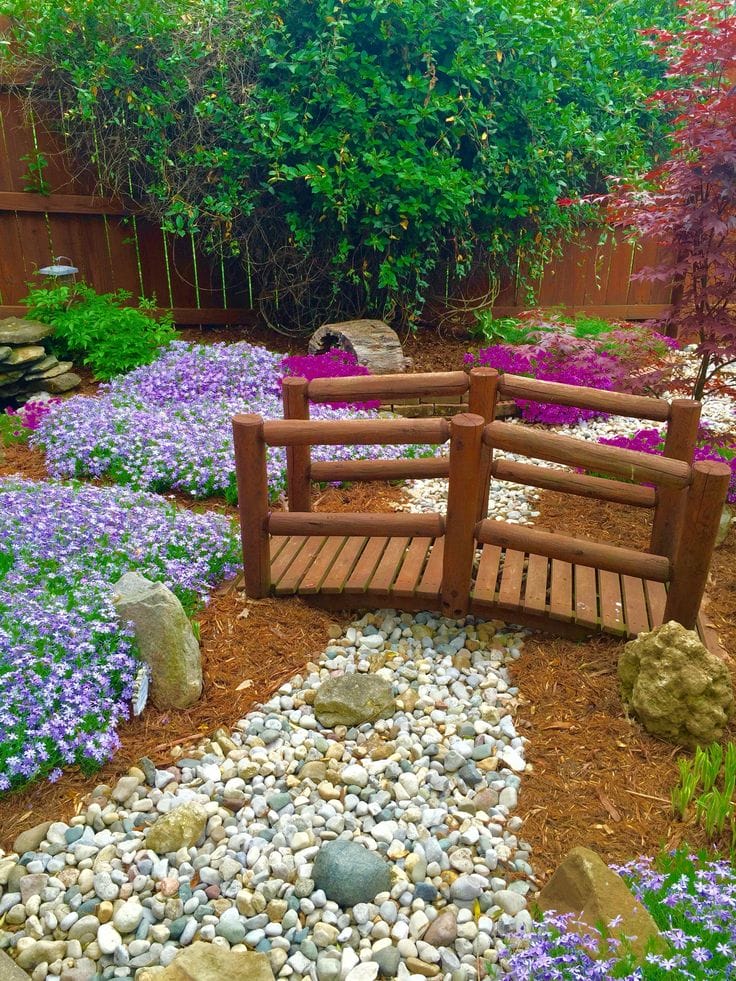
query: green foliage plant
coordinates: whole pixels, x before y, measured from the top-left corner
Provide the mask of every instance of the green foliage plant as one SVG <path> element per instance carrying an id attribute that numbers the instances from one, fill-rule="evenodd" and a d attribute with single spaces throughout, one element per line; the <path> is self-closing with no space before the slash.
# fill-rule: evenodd
<path id="1" fill-rule="evenodd" d="M 122 289 L 112 293 L 100 294 L 84 283 L 31 288 L 23 302 L 29 307 L 29 317 L 54 326 L 51 345 L 58 356 L 79 359 L 89 365 L 96 378 L 103 381 L 153 361 L 160 347 L 174 338 L 176 334 L 170 314 L 155 318 L 155 300 L 140 298 L 137 308 L 124 305 L 133 295 Z"/>
<path id="2" fill-rule="evenodd" d="M 724 747 L 719 743 L 697 748 L 692 758 L 682 758 L 678 760 L 679 779 L 671 794 L 672 807 L 679 820 L 685 820 L 694 809 L 696 820 L 701 823 L 709 840 L 723 843 L 725 834 L 732 858 L 736 853 L 736 803 L 733 798 L 736 788 L 736 743 L 730 742 Z"/>
<path id="3" fill-rule="evenodd" d="M 226 260 L 237 256 L 262 314 L 277 328 L 309 330 L 322 321 L 368 313 L 411 324 L 438 280 L 452 292 L 470 268 L 520 261 L 529 269 L 595 208 L 557 202 L 607 190 L 607 174 L 639 172 L 664 150 L 665 120 L 646 106 L 646 98 L 663 84 L 663 68 L 639 31 L 653 22 L 669 27 L 676 23 L 674 2 L 637 3 L 630 14 L 628 0 L 515 0 L 214 0 L 65 0 L 7 0 L 12 58 L 27 69 L 24 82 L 37 113 L 63 130 L 68 145 L 96 166 L 105 192 L 134 198 L 144 214 Z"/>
<path id="4" fill-rule="evenodd" d="M 45 176 L 45 170 L 48 166 L 49 162 L 47 157 L 39 151 L 35 151 L 21 157 L 21 161 L 26 164 L 26 172 L 23 176 L 24 191 L 46 195 L 50 195 L 52 188 Z"/>
<path id="5" fill-rule="evenodd" d="M 491 310 L 482 310 L 477 312 L 475 321 L 470 331 L 471 335 L 492 344 L 502 343 L 516 345 L 533 343 L 539 339 L 541 334 L 556 332 L 578 338 L 607 339 L 601 335 L 608 335 L 627 326 L 619 322 L 612 322 L 602 318 L 581 313 L 569 315 L 559 310 L 549 310 L 536 309 L 525 312 L 517 317 L 494 318 Z M 615 340 L 608 338 L 610 345 L 615 346 Z M 662 354 L 667 349 L 663 347 Z"/>

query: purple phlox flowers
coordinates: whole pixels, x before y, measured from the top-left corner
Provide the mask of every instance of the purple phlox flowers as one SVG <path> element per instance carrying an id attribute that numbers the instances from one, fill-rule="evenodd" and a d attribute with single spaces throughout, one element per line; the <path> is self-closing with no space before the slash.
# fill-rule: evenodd
<path id="1" fill-rule="evenodd" d="M 55 408 L 35 433 L 31 441 L 44 449 L 48 468 L 55 477 L 103 477 L 144 490 L 178 490 L 200 498 L 219 494 L 234 499 L 235 491 L 232 417 L 239 413 L 260 413 L 265 419 L 283 418 L 281 398 L 282 358 L 278 355 L 250 343 L 196 345 L 178 341 L 170 343 L 154 363 L 137 369 L 100 387 L 99 397 L 74 396 Z M 394 458 L 432 454 L 429 447 L 387 446 L 383 447 L 315 446 L 312 451 L 313 460 L 344 460 L 358 458 Z M 285 489 L 286 451 L 282 448 L 268 449 L 269 491 L 274 499 Z M 325 405 L 312 405 L 311 415 L 315 419 L 376 418 L 375 410 L 335 409 Z"/>
<path id="2" fill-rule="evenodd" d="M 63 768 L 73 763 L 95 766 L 110 758 L 118 747 L 117 724 L 126 717 L 138 661 L 132 635 L 119 624 L 112 602 L 112 585 L 124 572 L 135 570 L 172 588 L 190 607 L 218 581 L 238 568 L 237 535 L 230 519 L 214 514 L 200 515 L 181 510 L 155 496 L 126 490 L 13 479 L 0 479 L 0 791 L 15 788 L 45 773 L 56 780 Z"/>

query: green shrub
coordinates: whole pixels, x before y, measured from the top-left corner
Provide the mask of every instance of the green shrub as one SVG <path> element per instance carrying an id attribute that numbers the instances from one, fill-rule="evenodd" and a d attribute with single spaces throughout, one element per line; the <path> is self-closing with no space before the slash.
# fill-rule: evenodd
<path id="1" fill-rule="evenodd" d="M 578 338 L 596 338 L 621 328 L 622 324 L 583 314 L 578 314 L 573 317 L 555 311 L 547 312 L 540 310 L 529 311 L 517 318 L 494 318 L 490 310 L 481 310 L 476 315 L 476 321 L 470 331 L 471 335 L 492 344 L 505 344 L 518 345 L 534 343 L 543 332 L 559 332 Z"/>
<path id="2" fill-rule="evenodd" d="M 90 367 L 97 378 L 103 381 L 153 361 L 159 348 L 176 336 L 170 313 L 154 319 L 155 301 L 140 298 L 138 307 L 122 306 L 133 294 L 123 290 L 101 295 L 84 283 L 43 288 L 32 288 L 23 302 L 29 307 L 29 316 L 54 327 L 51 345 L 58 356 L 80 359 Z"/>
<path id="3" fill-rule="evenodd" d="M 102 185 L 110 194 L 133 195 L 147 215 L 180 235 L 194 234 L 214 254 L 241 257 L 254 301 L 273 324 L 309 329 L 315 322 L 368 312 L 405 322 L 417 315 L 433 281 L 449 289 L 476 263 L 497 265 L 519 250 L 533 277 L 554 238 L 576 226 L 586 206 L 561 207 L 557 200 L 606 191 L 606 175 L 639 173 L 664 147 L 665 122 L 648 108 L 646 98 L 663 84 L 662 65 L 638 30 L 655 23 L 675 24 L 675 2 L 641 2 L 630 14 L 627 0 L 590 0 L 573 6 L 565 0 L 349 0 L 108 0 L 104 4 L 81 0 L 7 0 L 4 9 L 14 18 L 12 56 L 34 69 L 33 102 L 49 119 L 57 119 L 71 143 L 97 165 Z"/>

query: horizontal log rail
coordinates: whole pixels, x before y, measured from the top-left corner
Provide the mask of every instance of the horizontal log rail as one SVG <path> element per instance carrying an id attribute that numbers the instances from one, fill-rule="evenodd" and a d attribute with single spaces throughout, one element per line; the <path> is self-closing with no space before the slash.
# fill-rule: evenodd
<path id="1" fill-rule="evenodd" d="M 670 406 L 667 401 L 644 396 L 638 396 L 615 392 L 603 391 L 585 387 L 534 379 L 511 374 L 501 374 L 499 391 L 502 396 L 518 399 L 525 399 L 553 404 L 572 406 L 636 418 L 664 422 L 669 418 Z"/>
<path id="2" fill-rule="evenodd" d="M 347 401 L 357 401 L 368 399 L 387 401 L 401 397 L 413 398 L 433 395 L 440 396 L 460 396 L 467 392 L 470 384 L 468 375 L 463 371 L 452 372 L 378 375 L 337 378 L 318 378 L 310 381 L 307 390 L 309 400 L 316 402 Z"/>
<path id="3" fill-rule="evenodd" d="M 274 446 L 344 445 L 397 445 L 417 443 L 442 444 L 449 440 L 450 428 L 446 419 L 420 419 L 299 420 L 295 419 L 264 422 L 264 437 L 267 444 Z"/>
<path id="4" fill-rule="evenodd" d="M 637 451 L 629 450 L 501 422 L 492 422 L 485 427 L 483 440 L 486 445 L 506 451 L 561 464 L 620 476 L 636 483 L 652 483 L 663 486 L 681 488 L 688 486 L 691 479 L 691 470 L 687 463 Z"/>
<path id="5" fill-rule="evenodd" d="M 667 557 L 638 552 L 631 549 L 554 534 L 494 520 L 487 519 L 475 524 L 475 537 L 480 543 L 494 545 L 612 572 L 664 583 L 670 579 L 671 565 Z"/>
<path id="6" fill-rule="evenodd" d="M 642 508 L 655 508 L 657 501 L 657 494 L 653 488 L 572 472 L 557 470 L 532 464 L 526 464 L 500 459 L 493 462 L 492 475 L 498 479 L 578 496 Z"/>
<path id="7" fill-rule="evenodd" d="M 269 518 L 269 531 L 276 536 L 363 536 L 367 537 L 398 536 L 438 538 L 445 534 L 445 519 L 438 514 L 372 513 L 366 514 L 348 513 L 272 512 Z"/>
<path id="8" fill-rule="evenodd" d="M 311 463 L 309 474 L 311 480 L 320 483 L 370 481 L 384 481 L 448 477 L 449 473 L 449 461 L 447 457 L 404 460 L 367 460 L 324 462 Z"/>

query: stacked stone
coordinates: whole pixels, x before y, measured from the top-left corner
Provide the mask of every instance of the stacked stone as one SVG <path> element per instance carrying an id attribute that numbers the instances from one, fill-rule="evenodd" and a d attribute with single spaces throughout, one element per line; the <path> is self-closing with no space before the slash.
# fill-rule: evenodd
<path id="1" fill-rule="evenodd" d="M 10 317 L 0 321 L 0 401 L 10 400 L 20 403 L 41 392 L 57 395 L 75 388 L 81 383 L 81 378 L 72 371 L 72 362 L 60 360 L 46 349 L 45 342 L 54 330 L 51 326 L 35 321 Z"/>

